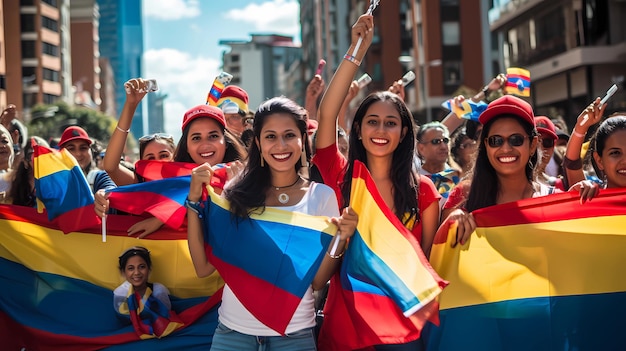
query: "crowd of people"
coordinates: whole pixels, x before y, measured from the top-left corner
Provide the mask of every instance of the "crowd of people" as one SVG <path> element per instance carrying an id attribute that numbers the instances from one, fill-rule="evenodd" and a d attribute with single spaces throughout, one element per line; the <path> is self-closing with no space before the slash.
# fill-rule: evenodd
<path id="1" fill-rule="evenodd" d="M 363 15 L 353 24 L 348 52 L 328 84 L 318 74 L 309 82 L 304 107 L 284 97 L 274 97 L 264 102 L 252 113 L 248 105 L 248 94 L 242 88 L 230 85 L 225 88 L 216 106 L 200 105 L 190 108 L 182 118 L 182 136 L 177 143 L 168 134 L 158 133 L 139 137 L 139 160 L 193 164 L 189 194 L 186 202 L 189 252 L 198 277 L 208 276 L 217 270 L 207 257 L 200 216 L 204 188 L 211 180 L 216 166 L 225 164 L 230 178 L 223 189 L 214 189 L 229 202 L 232 216 L 246 220 L 255 210 L 262 216 L 266 207 L 330 218 L 339 229 L 311 285 L 283 335 L 266 326 L 250 313 L 226 283 L 219 312 L 219 323 L 212 342 L 212 350 L 256 350 L 259 343 L 265 343 L 273 350 L 316 350 L 319 345 L 328 345 L 341 336 L 333 333 L 333 313 L 325 314 L 322 337 L 316 340 L 314 291 L 322 290 L 331 282 L 325 309 L 330 312 L 340 302 L 335 293 L 339 281 L 336 274 L 358 221 L 358 215 L 349 205 L 354 161 L 360 161 L 366 166 L 385 204 L 418 241 L 425 255 L 429 255 L 436 232 L 454 222 L 458 224 L 456 243 L 465 245 L 477 227 L 471 211 L 486 207 L 566 191 L 579 192 L 582 203 L 596 196 L 601 188 L 626 187 L 626 112 L 604 118 L 605 106 L 597 98 L 580 114 L 572 131 L 557 117 L 535 116 L 532 106 L 520 97 L 505 95 L 491 101 L 477 122 L 463 119 L 451 113 L 443 120 L 418 126 L 404 101 L 404 86 L 397 81 L 386 91 L 374 92 L 353 105 L 360 88 L 354 79 L 372 41 L 374 23 L 371 15 Z M 98 169 L 95 165 L 91 137 L 79 126 L 67 127 L 57 144 L 76 158 L 95 194 L 94 210 L 102 218 L 112 211 L 105 190 L 145 181 L 132 166 L 120 161 L 135 110 L 145 95 L 146 80 L 135 78 L 126 83 L 126 101 Z M 0 134 L 0 187 L 3 202 L 34 207 L 36 197 L 33 178 L 32 145 L 47 145 L 46 141 L 36 136 L 29 137 L 15 116 L 15 106 L 10 106 L 2 114 Z M 148 285 L 166 305 L 167 287 L 147 282 L 151 264 L 147 249 L 134 247 L 121 254 L 119 269 L 127 281 L 115 291 L 116 310 L 131 290 L 143 295 Z M 417 330 L 399 343 L 372 345 L 376 350 L 419 350 L 424 348 Z M 128 233 L 144 239 L 164 224 L 155 218 L 148 218 L 128 228 Z M 472 101 L 486 100 L 488 93 L 501 89 L 506 78 L 498 74 Z M 253 259 L 262 262 L 265 258 L 261 252 Z M 452 103 L 461 103 L 465 98 L 457 96 Z M 592 136 L 588 130 L 599 124 Z"/>

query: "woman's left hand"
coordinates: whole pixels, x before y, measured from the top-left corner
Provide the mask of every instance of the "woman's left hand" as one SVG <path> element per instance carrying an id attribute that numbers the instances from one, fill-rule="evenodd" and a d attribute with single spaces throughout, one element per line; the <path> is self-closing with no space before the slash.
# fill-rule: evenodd
<path id="1" fill-rule="evenodd" d="M 590 180 L 584 180 L 579 182 L 578 182 L 570 187 L 569 191 L 579 191 L 580 199 L 580 203 L 583 204 L 588 201 L 591 201 L 591 199 L 598 195 L 600 191 L 600 185 Z"/>
<path id="2" fill-rule="evenodd" d="M 331 222 L 335 224 L 338 228 L 338 235 L 340 235 L 340 240 L 344 241 L 353 236 L 358 222 L 358 214 L 350 207 L 344 208 L 340 217 L 331 219 Z"/>
<path id="3" fill-rule="evenodd" d="M 205 184 L 210 184 L 211 179 L 213 175 L 214 171 L 209 163 L 205 163 L 196 167 L 192 171 L 190 188 L 188 198 L 191 201 L 196 202 L 201 200 L 202 196 L 203 188 L 207 185 Z"/>

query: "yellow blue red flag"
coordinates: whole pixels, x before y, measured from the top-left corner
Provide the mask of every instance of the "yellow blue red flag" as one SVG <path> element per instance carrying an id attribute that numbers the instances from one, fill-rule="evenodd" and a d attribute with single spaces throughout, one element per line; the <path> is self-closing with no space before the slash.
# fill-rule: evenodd
<path id="1" fill-rule="evenodd" d="M 440 296 L 440 326 L 431 328 L 426 336 L 429 350 L 618 350 L 623 348 L 624 320 L 626 313 L 626 281 L 622 272 L 626 264 L 626 189 L 606 189 L 591 201 L 581 206 L 577 194 L 565 193 L 546 196 L 481 209 L 473 212 L 478 227 L 468 242 L 460 247 L 452 248 L 451 243 L 455 235 L 454 231 L 438 233 L 431 254 L 431 265 L 451 284 Z"/>
<path id="2" fill-rule="evenodd" d="M 436 315 L 437 307 L 435 299 L 447 284 L 431 267 L 414 236 L 384 203 L 367 169 L 362 163 L 355 161 L 352 183 L 350 205 L 359 215 L 357 230 L 351 239 L 343 260 L 340 275 L 333 278 L 329 295 L 324 312 L 325 318 L 320 337 L 320 348 L 326 350 L 353 350 L 380 344 L 409 342 L 419 337 L 421 328 L 427 320 Z M 333 316 L 327 319 L 326 314 Z"/>
<path id="3" fill-rule="evenodd" d="M 507 80 L 505 86 L 505 91 L 506 93 L 524 97 L 530 97 L 530 88 L 531 82 L 530 77 L 530 73 L 528 70 L 520 68 L 507 68 L 507 75 L 506 73 Z"/>

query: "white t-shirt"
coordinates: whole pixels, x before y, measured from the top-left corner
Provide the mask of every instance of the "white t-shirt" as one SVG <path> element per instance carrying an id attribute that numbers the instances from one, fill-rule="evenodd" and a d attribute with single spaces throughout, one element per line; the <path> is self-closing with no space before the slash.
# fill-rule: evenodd
<path id="1" fill-rule="evenodd" d="M 222 303 L 219 309 L 219 321 L 227 327 L 247 335 L 264 336 L 279 336 L 280 334 L 263 324 L 250 313 L 237 298 L 226 283 L 223 292 L 222 299 Z M 338 205 L 334 191 L 327 185 L 311 182 L 309 189 L 298 204 L 293 206 L 277 207 L 273 207 L 283 210 L 302 213 L 319 216 L 335 217 L 339 216 L 339 210 Z M 290 333 L 315 326 L 315 313 L 313 291 L 310 285 L 294 314 L 285 332 Z"/>

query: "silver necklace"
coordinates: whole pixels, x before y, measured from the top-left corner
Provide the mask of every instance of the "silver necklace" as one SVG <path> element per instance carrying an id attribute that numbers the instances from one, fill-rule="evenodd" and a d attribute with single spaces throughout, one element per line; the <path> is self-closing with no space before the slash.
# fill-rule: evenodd
<path id="1" fill-rule="evenodd" d="M 285 204 L 288 203 L 290 198 L 289 195 L 284 192 L 283 192 L 277 195 L 278 200 L 281 204 Z M 294 183 L 293 183 L 289 185 L 280 187 L 275 186 L 271 185 L 278 191 L 284 189 L 290 188 L 297 184 L 301 178 L 302 177 L 298 176 Z"/>

